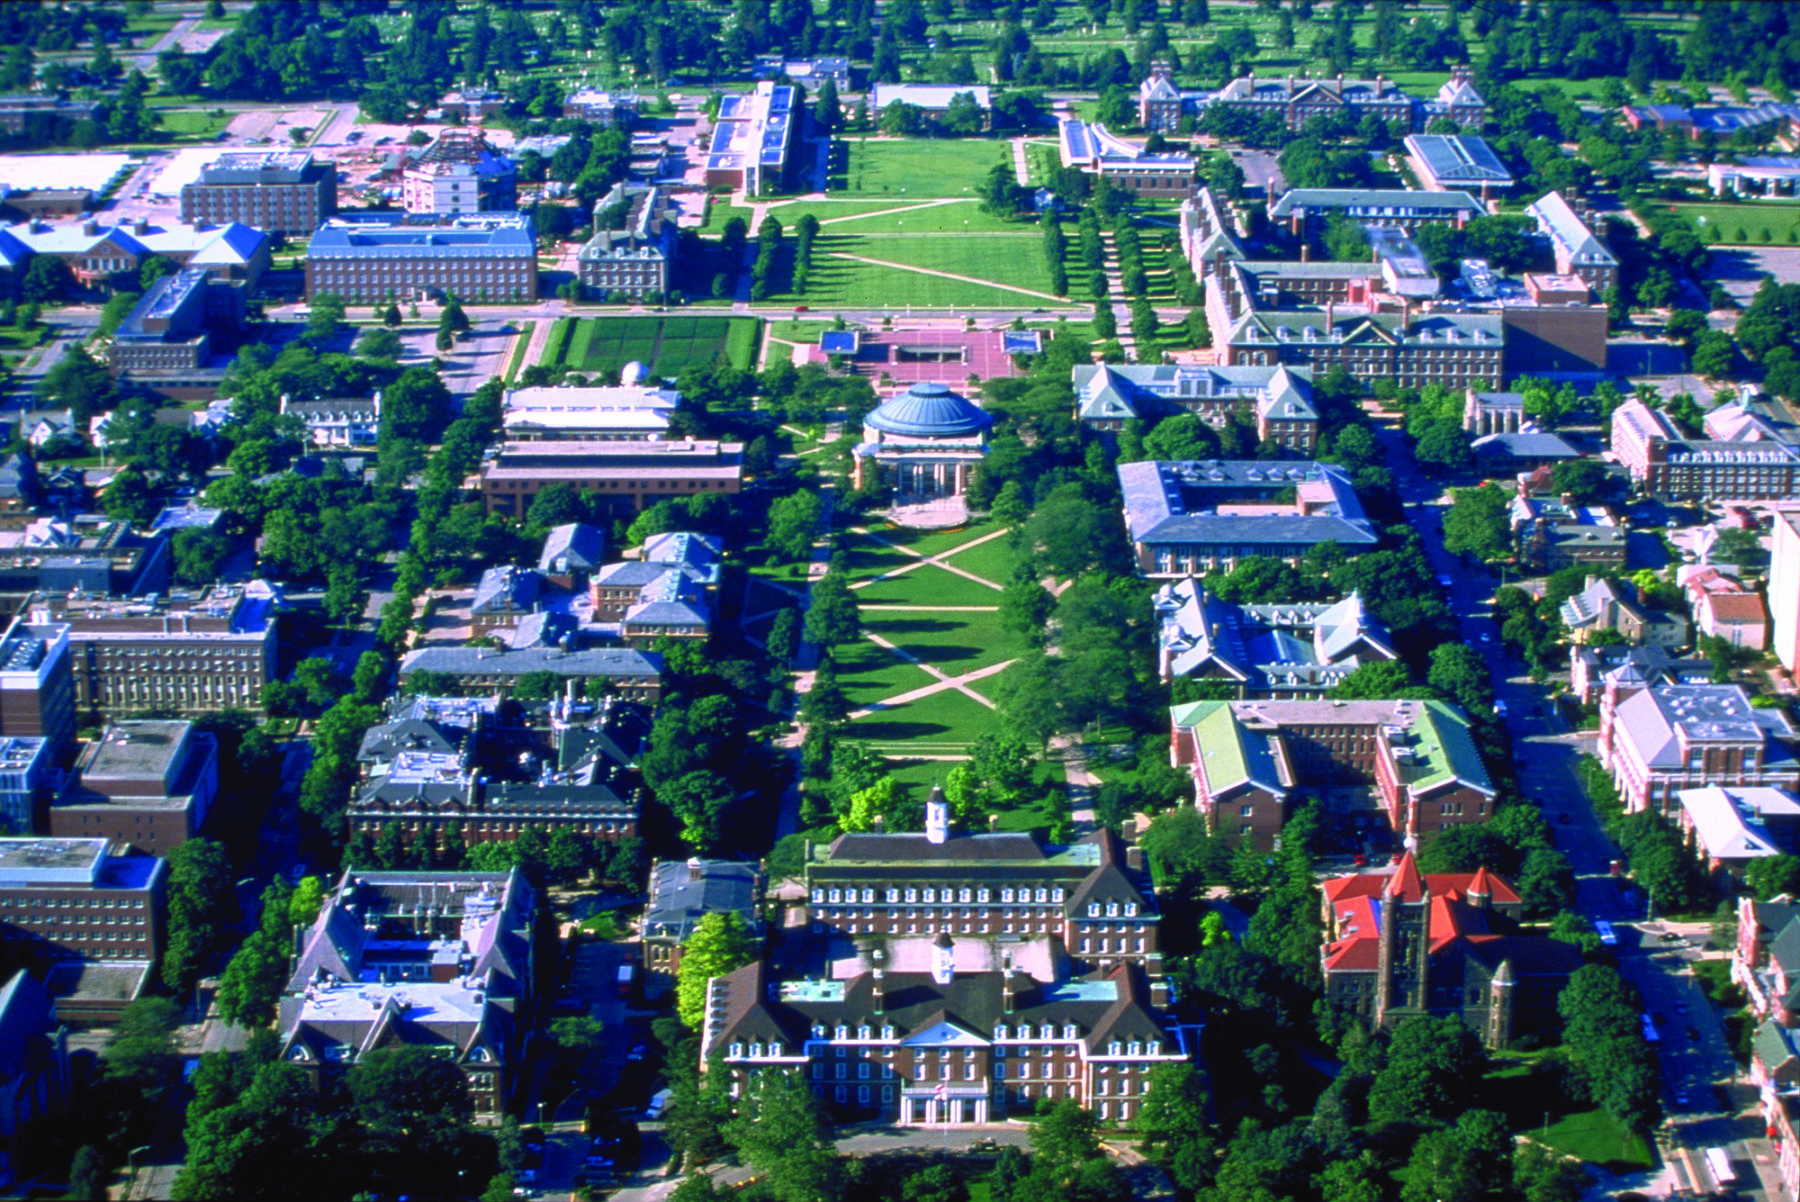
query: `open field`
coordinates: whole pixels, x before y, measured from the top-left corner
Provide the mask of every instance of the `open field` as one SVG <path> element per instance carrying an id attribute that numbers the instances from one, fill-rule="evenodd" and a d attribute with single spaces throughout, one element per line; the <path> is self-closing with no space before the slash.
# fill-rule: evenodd
<path id="1" fill-rule="evenodd" d="M 846 237 L 822 233 L 816 241 L 806 293 L 781 292 L 770 294 L 772 303 L 804 303 L 814 310 L 923 307 L 956 309 L 1041 307 L 1061 303 L 1048 289 L 1048 276 L 1035 240 L 988 236 L 989 246 L 976 245 L 972 254 L 956 256 L 962 238 L 937 244 L 919 239 Z M 999 276 L 995 283 L 973 282 L 931 273 L 941 269 L 979 281 Z M 1039 285 L 1014 283 L 1019 279 L 1039 278 Z M 1008 261 L 1028 254 L 1031 262 Z"/>
<path id="2" fill-rule="evenodd" d="M 947 561 L 951 565 L 1003 585 L 1011 579 L 1019 560 L 1007 538 L 995 539 L 951 556 Z"/>
<path id="3" fill-rule="evenodd" d="M 1776 201 L 1746 201 L 1732 204 L 1684 204 L 1671 206 L 1674 211 L 1692 222 L 1704 242 L 1712 243 L 1748 245 L 1765 244 L 1788 244 L 1800 241 L 1800 204 Z"/>
<path id="4" fill-rule="evenodd" d="M 755 362 L 759 322 L 753 318 L 671 316 L 655 317 L 561 319 L 547 342 L 544 361 L 584 372 L 616 370 L 633 361 L 643 362 L 654 376 L 674 376 L 690 367 L 710 365 L 721 353 L 736 367 L 747 369 Z"/>
<path id="5" fill-rule="evenodd" d="M 866 605 L 988 606 L 998 605 L 1000 594 L 997 590 L 932 564 L 925 564 L 902 575 L 877 581 L 855 590 L 859 603 Z"/>
<path id="6" fill-rule="evenodd" d="M 886 755 L 965 755 L 975 739 L 998 728 L 998 715 L 956 689 L 946 689 L 926 697 L 855 721 L 846 728 L 842 737 L 869 742 L 871 749 Z"/>
<path id="7" fill-rule="evenodd" d="M 977 196 L 986 175 L 997 164 L 1011 162 L 1010 147 L 1004 142 L 992 140 L 859 140 L 845 141 L 846 164 L 843 174 L 833 179 L 829 190 L 864 196 L 911 196 L 920 198 Z"/>
<path id="8" fill-rule="evenodd" d="M 841 647 L 836 652 L 838 685 L 853 707 L 866 706 L 886 698 L 929 686 L 936 680 L 922 669 L 899 659 L 887 650 L 865 640 Z"/>
<path id="9" fill-rule="evenodd" d="M 846 207 L 864 208 L 865 212 L 859 216 L 852 211 L 833 214 L 828 206 L 810 203 L 799 207 L 809 209 L 824 222 L 820 233 L 865 235 L 902 234 L 910 237 L 926 233 L 984 233 L 1040 236 L 1036 222 L 1008 222 L 984 211 L 979 200 L 960 200 L 949 203 L 916 204 L 905 201 L 883 202 L 851 202 Z M 787 210 L 776 209 L 778 217 Z"/>
<path id="10" fill-rule="evenodd" d="M 950 675 L 975 671 L 1012 657 L 1016 652 L 1010 637 L 1001 626 L 997 612 L 901 613 L 876 611 L 864 613 L 863 623 L 866 630 L 902 647 L 917 658 Z"/>

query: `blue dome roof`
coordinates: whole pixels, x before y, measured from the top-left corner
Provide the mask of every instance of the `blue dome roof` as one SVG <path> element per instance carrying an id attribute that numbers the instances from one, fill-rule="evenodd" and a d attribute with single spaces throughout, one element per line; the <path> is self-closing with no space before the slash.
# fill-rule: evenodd
<path id="1" fill-rule="evenodd" d="M 934 437 L 966 436 L 985 430 L 991 423 L 989 416 L 971 402 L 938 383 L 922 382 L 887 400 L 865 418 L 866 425 L 880 431 L 912 437 Z"/>

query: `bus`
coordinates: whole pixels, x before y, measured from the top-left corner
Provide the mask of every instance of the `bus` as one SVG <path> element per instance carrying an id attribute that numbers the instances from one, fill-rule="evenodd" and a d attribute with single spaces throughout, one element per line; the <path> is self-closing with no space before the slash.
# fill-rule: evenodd
<path id="1" fill-rule="evenodd" d="M 618 968 L 616 980 L 618 997 L 627 999 L 631 997 L 636 975 L 636 965 L 624 964 Z"/>

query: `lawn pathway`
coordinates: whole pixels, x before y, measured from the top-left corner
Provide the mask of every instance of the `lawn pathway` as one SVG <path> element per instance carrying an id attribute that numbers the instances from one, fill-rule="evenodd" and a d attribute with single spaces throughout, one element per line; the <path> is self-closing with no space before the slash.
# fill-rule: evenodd
<path id="1" fill-rule="evenodd" d="M 863 527 L 851 527 L 853 532 L 914 557 L 919 561 L 849 585 L 852 590 L 860 589 L 881 581 L 910 572 L 931 564 L 984 585 L 998 592 L 1004 592 L 1004 587 L 976 574 L 947 562 L 950 557 L 1009 533 L 1010 528 L 995 531 L 934 556 L 925 556 L 913 549 L 893 542 Z M 939 610 L 944 607 L 919 607 Z"/>
<path id="2" fill-rule="evenodd" d="M 989 710 L 997 708 L 992 701 L 967 687 L 969 683 L 997 674 L 1016 661 L 1010 660 L 953 677 L 922 661 L 902 648 L 876 635 L 865 634 L 865 638 L 905 661 L 938 678 L 936 683 L 885 698 L 851 712 L 850 719 L 854 720 L 882 712 L 888 709 L 944 691 L 954 689 L 965 694 Z"/>
<path id="3" fill-rule="evenodd" d="M 830 252 L 827 257 L 879 266 L 967 283 L 1019 294 L 1064 305 L 1068 303 L 1067 298 L 1020 287 L 939 270 L 892 262 L 844 252 Z"/>
<path id="4" fill-rule="evenodd" d="M 952 204 L 966 203 L 968 198 L 941 198 L 922 202 L 902 204 L 898 207 L 823 219 L 819 221 L 820 228 L 839 223 L 897 215 Z"/>
<path id="5" fill-rule="evenodd" d="M 1022 137 L 1012 140 L 1011 144 L 1013 155 L 1017 183 L 1022 186 L 1029 184 L 1027 154 L 1026 150 L 1027 140 Z"/>

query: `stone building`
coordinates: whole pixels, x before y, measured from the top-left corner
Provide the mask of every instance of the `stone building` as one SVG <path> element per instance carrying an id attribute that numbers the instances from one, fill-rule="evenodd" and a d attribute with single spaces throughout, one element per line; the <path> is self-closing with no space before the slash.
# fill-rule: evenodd
<path id="1" fill-rule="evenodd" d="M 870 479 L 889 486 L 898 499 L 915 500 L 960 496 L 966 491 L 973 471 L 986 455 L 985 433 L 993 421 L 977 406 L 940 383 L 921 382 L 883 402 L 864 418 L 863 442 L 855 448 L 854 486 L 862 489 Z"/>

